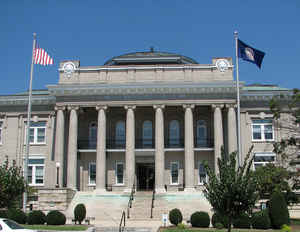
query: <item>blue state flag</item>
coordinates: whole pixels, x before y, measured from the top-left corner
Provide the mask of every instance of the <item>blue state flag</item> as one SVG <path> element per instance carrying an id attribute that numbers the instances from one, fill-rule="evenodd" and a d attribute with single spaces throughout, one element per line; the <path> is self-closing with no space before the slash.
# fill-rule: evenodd
<path id="1" fill-rule="evenodd" d="M 238 39 L 238 57 L 255 64 L 260 68 L 261 68 L 261 66 L 265 53 L 250 46 Z"/>

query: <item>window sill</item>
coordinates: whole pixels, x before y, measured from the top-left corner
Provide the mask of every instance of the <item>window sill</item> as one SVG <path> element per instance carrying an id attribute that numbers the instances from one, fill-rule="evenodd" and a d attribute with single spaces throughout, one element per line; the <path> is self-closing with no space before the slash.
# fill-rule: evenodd
<path id="1" fill-rule="evenodd" d="M 252 140 L 253 143 L 271 143 L 275 141 L 276 140 Z"/>
<path id="2" fill-rule="evenodd" d="M 118 187 L 123 186 L 125 186 L 124 182 L 123 184 L 116 184 L 112 186 L 114 186 Z"/>
<path id="3" fill-rule="evenodd" d="M 43 184 L 29 184 L 29 186 L 34 187 L 41 187 L 45 185 Z"/>
<path id="4" fill-rule="evenodd" d="M 178 183 L 170 183 L 170 186 L 182 186 Z"/>

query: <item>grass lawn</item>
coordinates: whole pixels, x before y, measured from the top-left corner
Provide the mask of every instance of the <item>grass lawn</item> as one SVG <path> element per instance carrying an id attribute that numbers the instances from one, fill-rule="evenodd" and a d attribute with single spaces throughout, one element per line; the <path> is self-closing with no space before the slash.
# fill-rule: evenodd
<path id="1" fill-rule="evenodd" d="M 23 225 L 26 229 L 41 230 L 48 230 L 65 231 L 83 231 L 87 229 L 89 227 L 86 225 L 61 225 L 57 226 L 51 225 Z"/>

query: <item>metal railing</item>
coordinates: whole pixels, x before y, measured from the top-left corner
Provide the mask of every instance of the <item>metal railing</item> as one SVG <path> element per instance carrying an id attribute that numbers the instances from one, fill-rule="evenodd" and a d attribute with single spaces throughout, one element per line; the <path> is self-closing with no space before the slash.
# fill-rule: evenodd
<path id="1" fill-rule="evenodd" d="M 154 206 L 155 194 L 155 189 L 154 189 L 152 194 L 152 198 L 151 209 L 151 213 L 150 218 L 153 218 L 153 210 Z"/>
<path id="2" fill-rule="evenodd" d="M 119 232 L 123 232 L 125 228 L 126 224 L 126 215 L 124 210 L 122 213 L 122 215 L 119 226 Z M 123 227 L 122 225 L 123 222 Z"/>
<path id="3" fill-rule="evenodd" d="M 135 192 L 135 182 L 132 187 L 131 192 L 128 203 L 127 208 L 127 217 L 129 220 L 130 216 L 130 208 L 132 208 L 132 202 L 134 199 L 133 195 Z"/>

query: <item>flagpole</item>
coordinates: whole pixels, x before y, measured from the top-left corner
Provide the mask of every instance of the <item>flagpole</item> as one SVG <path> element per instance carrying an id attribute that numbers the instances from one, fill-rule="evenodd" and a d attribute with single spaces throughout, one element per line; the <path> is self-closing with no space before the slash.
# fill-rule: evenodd
<path id="1" fill-rule="evenodd" d="M 237 130 L 238 136 L 237 136 L 238 154 L 238 164 L 240 167 L 241 163 L 241 136 L 240 119 L 240 98 L 239 73 L 239 68 L 238 63 L 239 65 L 238 58 L 238 32 L 236 31 L 235 30 L 234 35 L 236 47 L 236 80 L 237 98 Z"/>
<path id="2" fill-rule="evenodd" d="M 24 176 L 26 184 L 27 186 L 28 184 L 28 168 L 29 150 L 29 146 L 31 119 L 31 115 L 32 95 L 32 81 L 33 77 L 34 61 L 34 53 L 36 45 L 36 33 L 33 33 L 33 41 L 32 58 L 31 65 L 30 78 L 29 91 L 28 102 L 27 119 L 26 138 L 26 148 L 24 166 Z M 23 210 L 26 214 L 27 198 L 27 187 L 26 189 L 23 196 Z"/>

